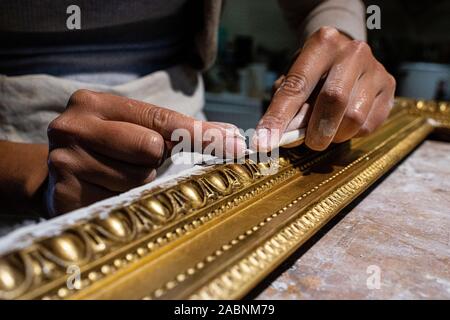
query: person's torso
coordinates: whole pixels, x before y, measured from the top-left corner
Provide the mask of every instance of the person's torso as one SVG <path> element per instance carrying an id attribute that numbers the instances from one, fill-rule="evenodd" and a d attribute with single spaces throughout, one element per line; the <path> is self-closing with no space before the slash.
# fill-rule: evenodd
<path id="1" fill-rule="evenodd" d="M 0 74 L 11 75 L 34 74 L 44 73 L 67 78 L 83 78 L 95 82 L 103 82 L 110 78 L 113 85 L 182 63 L 188 57 L 189 47 L 192 47 L 194 23 L 192 2 L 185 0 L 150 0 L 128 1 L 115 0 L 101 1 L 80 0 L 75 2 L 70 0 L 2 0 L 0 14 Z M 69 7 L 76 4 L 78 8 Z"/>

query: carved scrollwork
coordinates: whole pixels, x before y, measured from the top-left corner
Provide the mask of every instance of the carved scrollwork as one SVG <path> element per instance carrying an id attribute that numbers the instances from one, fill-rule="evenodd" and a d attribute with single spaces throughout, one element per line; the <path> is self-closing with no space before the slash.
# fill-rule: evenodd
<path id="1" fill-rule="evenodd" d="M 39 286 L 60 279 L 66 275 L 66 269 L 71 265 L 83 266 L 109 254 L 116 248 L 145 237 L 157 239 L 153 242 L 149 242 L 145 250 L 141 248 L 140 252 L 147 252 L 168 242 L 167 234 L 177 234 L 169 229 L 164 236 L 158 238 L 158 231 L 188 216 L 197 215 L 211 204 L 216 204 L 223 199 L 245 188 L 251 188 L 256 181 L 267 179 L 272 175 L 267 173 L 270 168 L 289 168 L 290 160 L 281 157 L 277 163 L 257 163 L 247 160 L 243 163 L 234 163 L 221 165 L 200 175 L 188 178 L 174 186 L 153 192 L 149 191 L 140 198 L 125 207 L 115 208 L 105 217 L 96 217 L 58 235 L 44 239 L 37 239 L 33 247 L 23 251 L 15 252 L 0 258 L 0 298 L 5 299 L 17 298 Z M 109 273 L 127 263 L 127 259 L 118 259 L 114 265 L 109 267 Z M 52 298 L 65 298 L 71 293 L 62 287 Z M 215 214 L 223 213 L 224 209 L 216 209 Z M 183 230 L 191 229 L 188 223 Z M 98 279 L 101 272 L 92 277 Z M 230 206 L 223 205 L 226 211 Z M 178 235 L 183 232 L 178 229 Z M 194 223 L 194 227 L 200 223 Z"/>
<path id="2" fill-rule="evenodd" d="M 0 299 L 13 299 L 21 295 L 30 288 L 32 279 L 31 274 L 38 274 L 38 270 L 34 270 L 30 260 L 29 256 L 22 252 L 18 252 L 7 255 L 0 260 Z"/>
<path id="3" fill-rule="evenodd" d="M 232 216 L 253 199 L 263 199 L 275 189 L 303 175 L 307 176 L 318 163 L 326 163 L 341 151 L 348 152 L 348 143 L 320 153 L 297 149 L 286 150 L 278 159 L 265 162 L 256 162 L 248 158 L 242 163 L 228 163 L 208 168 L 202 173 L 179 179 L 174 185 L 152 189 L 143 193 L 129 204 L 112 207 L 109 213 L 100 215 L 93 211 L 90 218 L 76 223 L 69 228 L 46 238 L 35 238 L 31 246 L 0 256 L 0 299 L 29 298 L 54 299 L 69 298 L 75 293 L 65 286 L 68 266 L 77 265 L 82 273 L 81 291 L 138 261 L 147 258 L 168 244 L 194 231 L 198 234 L 206 230 L 207 223 L 223 215 Z M 317 197 L 325 190 L 332 190 L 337 180 L 357 166 L 365 167 L 363 163 L 372 161 L 372 165 L 354 177 L 347 185 L 352 186 L 357 182 L 359 187 L 345 195 L 344 189 L 336 187 L 332 193 L 318 202 L 308 203 L 311 212 L 299 218 L 300 225 L 293 224 L 292 229 L 281 228 L 284 233 L 274 235 L 274 239 L 288 239 L 283 250 L 287 252 L 304 237 L 303 230 L 316 230 L 324 217 L 315 213 L 328 212 L 331 217 L 340 206 L 369 185 L 380 174 L 404 155 L 431 131 L 431 124 L 425 124 L 425 118 L 431 118 L 443 126 L 450 127 L 450 105 L 445 102 L 432 102 L 397 99 L 397 105 L 403 112 L 398 118 L 406 125 L 405 115 L 413 120 L 410 128 L 398 128 L 374 143 L 370 151 L 365 151 L 330 177 L 320 181 L 314 180 L 308 191 L 294 197 L 277 211 L 270 214 L 229 243 L 223 243 L 220 248 L 199 260 L 182 274 L 177 275 L 158 290 L 150 294 L 150 298 L 156 298 L 174 288 L 212 262 L 267 225 L 277 217 L 311 196 Z M 277 242 L 276 241 L 242 259 L 244 267 L 252 263 L 252 254 L 263 257 L 268 266 L 281 254 L 274 252 Z M 387 145 L 388 141 L 400 141 L 399 145 L 392 147 L 387 155 L 375 161 L 373 156 Z M 192 297 L 219 297 L 213 294 L 210 286 L 206 285 Z M 234 269 L 232 265 L 223 274 L 224 278 L 215 278 L 211 285 L 232 279 Z M 230 280 L 228 290 L 238 290 L 248 282 L 244 280 Z M 260 268 L 247 274 L 248 279 L 264 273 L 267 267 L 261 263 Z M 400 132 L 409 132 L 409 138 L 402 138 Z M 233 296 L 226 291 L 225 297 Z"/>

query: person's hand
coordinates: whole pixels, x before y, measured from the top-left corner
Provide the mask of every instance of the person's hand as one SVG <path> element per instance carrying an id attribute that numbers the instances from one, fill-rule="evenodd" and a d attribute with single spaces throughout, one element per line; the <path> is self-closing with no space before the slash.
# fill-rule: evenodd
<path id="1" fill-rule="evenodd" d="M 174 111 L 123 97 L 83 90 L 79 90 L 72 95 L 64 113 L 51 122 L 48 129 L 49 147 L 49 155 L 48 159 L 49 175 L 46 196 L 47 213 L 54 215 L 66 212 L 112 196 L 153 180 L 156 175 L 156 168 L 164 161 L 173 145 L 170 138 L 175 129 L 183 129 L 188 132 L 193 145 L 200 141 L 200 148 L 207 148 L 211 141 L 204 141 L 204 133 L 211 129 L 217 130 L 227 138 L 217 143 L 223 143 L 222 150 L 228 154 L 237 152 L 245 147 L 245 142 L 238 137 L 230 136 L 229 125 L 203 122 Z M 195 131 L 201 126 L 201 137 Z"/>
<path id="2" fill-rule="evenodd" d="M 265 151 L 272 149 L 278 146 L 279 139 L 285 131 L 293 130 L 305 125 L 306 119 L 310 115 L 307 127 L 305 144 L 310 148 L 316 150 L 323 150 L 328 147 L 331 142 L 343 142 L 353 137 L 365 135 L 374 131 L 387 117 L 393 104 L 396 81 L 373 56 L 370 48 L 365 42 L 352 40 L 332 27 L 323 27 L 309 38 L 286 76 L 278 80 L 276 84 L 277 88 L 267 112 L 258 124 L 256 133 L 252 141 L 254 148 Z M 313 91 L 318 93 L 316 98 Z"/>

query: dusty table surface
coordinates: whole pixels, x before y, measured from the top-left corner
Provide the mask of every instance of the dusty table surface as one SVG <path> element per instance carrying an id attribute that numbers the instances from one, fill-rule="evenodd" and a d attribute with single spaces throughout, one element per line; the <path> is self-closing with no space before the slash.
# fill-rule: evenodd
<path id="1" fill-rule="evenodd" d="M 307 249 L 296 254 L 265 282 L 271 285 L 263 284 L 252 293 L 253 297 L 259 299 L 427 299 L 431 298 L 450 299 L 450 143 L 434 141 L 426 141 L 380 183 L 374 188 L 352 209 L 340 214 L 332 227 L 324 231 L 307 244 Z"/>

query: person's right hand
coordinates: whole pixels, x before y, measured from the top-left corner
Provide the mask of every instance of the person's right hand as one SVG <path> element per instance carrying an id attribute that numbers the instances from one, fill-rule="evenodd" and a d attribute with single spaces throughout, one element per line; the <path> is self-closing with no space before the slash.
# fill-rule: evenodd
<path id="1" fill-rule="evenodd" d="M 99 93 L 86 90 L 79 90 L 72 95 L 64 112 L 50 123 L 48 130 L 49 146 L 49 156 L 48 160 L 49 176 L 46 194 L 46 204 L 48 213 L 52 216 L 72 210 L 112 196 L 153 180 L 156 175 L 156 168 L 162 164 L 168 154 L 172 132 L 176 129 L 182 128 L 188 130 L 192 139 L 203 139 L 194 135 L 194 125 L 201 121 L 174 111 L 131 99 L 104 93 Z M 225 153 L 234 153 L 245 148 L 245 142 L 236 135 L 222 141 Z M 228 125 L 223 126 L 207 122 L 201 122 L 202 130 L 215 129 L 219 130 L 229 137 Z M 208 145 L 210 141 L 202 141 L 202 147 Z"/>

